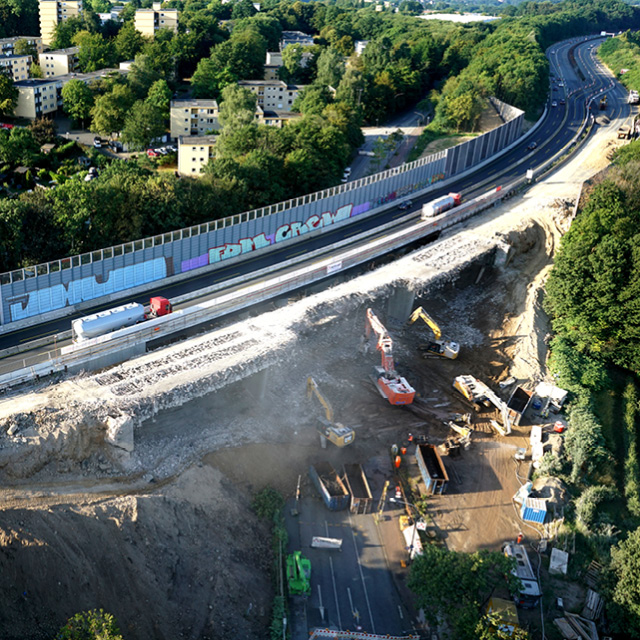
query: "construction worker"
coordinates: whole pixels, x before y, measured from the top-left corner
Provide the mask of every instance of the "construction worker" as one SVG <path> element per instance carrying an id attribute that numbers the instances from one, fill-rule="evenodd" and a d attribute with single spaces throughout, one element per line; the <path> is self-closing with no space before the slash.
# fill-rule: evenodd
<path id="1" fill-rule="evenodd" d="M 409 444 L 412 444 L 413 442 L 413 435 L 414 434 L 410 433 L 408 435 L 408 440 Z"/>

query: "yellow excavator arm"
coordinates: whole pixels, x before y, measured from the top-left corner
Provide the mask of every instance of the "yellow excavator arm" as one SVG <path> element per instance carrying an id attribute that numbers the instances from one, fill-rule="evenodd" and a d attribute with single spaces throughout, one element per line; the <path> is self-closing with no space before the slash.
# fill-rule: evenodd
<path id="1" fill-rule="evenodd" d="M 438 324 L 428 314 L 422 307 L 418 307 L 412 313 L 409 320 L 409 324 L 414 323 L 419 317 L 430 327 L 434 334 L 435 340 L 440 340 L 442 333 L 440 328 Z"/>
<path id="2" fill-rule="evenodd" d="M 329 401 L 321 393 L 318 386 L 313 377 L 309 376 L 307 379 L 307 398 L 311 399 L 314 394 L 326 412 L 324 413 L 327 421 L 332 424 L 335 423 L 333 419 L 334 415 L 333 409 Z"/>

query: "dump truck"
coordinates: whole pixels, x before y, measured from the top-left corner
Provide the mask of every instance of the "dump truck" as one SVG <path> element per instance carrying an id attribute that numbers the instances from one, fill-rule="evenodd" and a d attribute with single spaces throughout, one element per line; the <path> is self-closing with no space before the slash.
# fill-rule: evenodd
<path id="1" fill-rule="evenodd" d="M 437 493 L 442 494 L 445 490 L 449 480 L 448 475 L 443 462 L 435 446 L 431 444 L 418 444 L 416 447 L 416 461 L 428 493 L 433 494 Z"/>
<path id="2" fill-rule="evenodd" d="M 132 326 L 149 319 L 164 316 L 172 313 L 172 306 L 169 300 L 161 296 L 151 297 L 148 307 L 138 303 L 130 303 L 83 317 L 72 321 L 72 337 L 74 342 L 79 342 L 104 335 L 122 328 Z"/>
<path id="3" fill-rule="evenodd" d="M 509 419 L 512 425 L 519 425 L 523 414 L 525 413 L 534 396 L 534 392 L 526 389 L 518 385 L 513 391 L 507 403 L 507 407 Z"/>
<path id="4" fill-rule="evenodd" d="M 422 220 L 428 219 L 438 215 L 460 204 L 462 198 L 460 193 L 449 193 L 448 195 L 424 204 L 422 208 L 422 212 L 421 216 Z"/>
<path id="5" fill-rule="evenodd" d="M 360 464 L 349 464 L 345 463 L 343 467 L 345 484 L 350 494 L 350 510 L 352 513 L 365 514 L 369 511 L 372 501 L 372 495 L 364 470 Z"/>
<path id="6" fill-rule="evenodd" d="M 332 511 L 338 511 L 348 508 L 350 503 L 350 495 L 344 483 L 330 463 L 326 462 L 320 462 L 310 466 L 309 473 L 313 482 L 320 493 L 328 509 Z"/>

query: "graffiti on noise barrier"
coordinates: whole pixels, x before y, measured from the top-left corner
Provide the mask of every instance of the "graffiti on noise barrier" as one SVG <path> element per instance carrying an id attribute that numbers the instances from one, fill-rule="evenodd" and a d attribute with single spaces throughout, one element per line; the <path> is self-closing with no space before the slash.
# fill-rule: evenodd
<path id="1" fill-rule="evenodd" d="M 137 264 L 111 270 L 106 280 L 102 281 L 94 275 L 71 281 L 67 284 L 59 284 L 8 298 L 11 322 L 34 316 L 127 289 L 167 277 L 170 273 L 171 259 L 162 257 L 150 260 Z"/>
<path id="2" fill-rule="evenodd" d="M 357 206 L 350 204 L 340 207 L 335 213 L 327 212 L 317 215 L 312 215 L 304 222 L 293 222 L 282 225 L 272 234 L 261 233 L 255 236 L 241 239 L 236 243 L 229 243 L 209 249 L 208 258 L 210 264 L 215 263 L 294 238 L 360 214 L 370 209 L 372 205 L 368 202 Z"/>

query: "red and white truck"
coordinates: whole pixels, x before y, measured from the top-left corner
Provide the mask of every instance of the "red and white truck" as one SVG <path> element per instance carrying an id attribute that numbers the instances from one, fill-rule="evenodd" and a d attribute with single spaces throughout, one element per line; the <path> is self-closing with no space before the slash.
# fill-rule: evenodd
<path id="1" fill-rule="evenodd" d="M 460 193 L 449 193 L 448 195 L 431 202 L 424 204 L 422 208 L 422 212 L 421 216 L 422 220 L 428 219 L 436 216 L 460 204 L 462 197 Z"/>
<path id="2" fill-rule="evenodd" d="M 131 326 L 149 319 L 169 315 L 172 311 L 172 303 L 167 299 L 160 296 L 151 297 L 148 307 L 138 303 L 130 303 L 83 317 L 72 321 L 72 336 L 74 342 L 80 342 L 103 335 L 122 328 Z"/>

